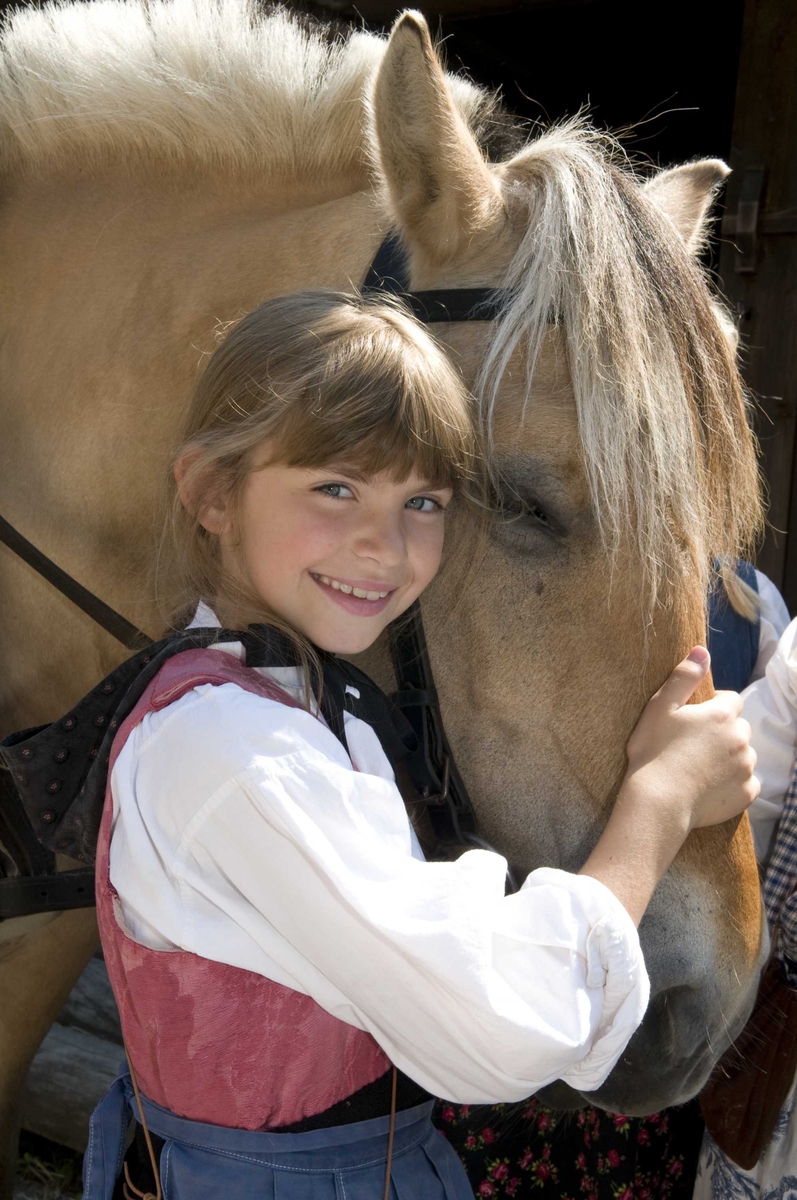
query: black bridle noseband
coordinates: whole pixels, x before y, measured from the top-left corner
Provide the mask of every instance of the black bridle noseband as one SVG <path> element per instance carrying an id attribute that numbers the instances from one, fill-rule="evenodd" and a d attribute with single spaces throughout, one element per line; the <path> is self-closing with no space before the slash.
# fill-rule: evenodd
<path id="1" fill-rule="evenodd" d="M 391 698 L 414 732 L 417 746 L 406 758 L 407 772 L 415 788 L 417 801 L 426 806 L 436 839 L 441 847 L 467 844 L 493 849 L 478 836 L 475 812 L 453 758 L 445 732 L 428 652 L 420 608 L 417 602 L 389 629 L 391 654 L 398 688 Z M 382 243 L 364 280 L 362 293 L 392 293 L 425 324 L 495 320 L 506 303 L 506 294 L 494 288 L 460 288 L 410 292 L 406 256 L 398 238 L 391 233 Z M 94 902 L 93 872 L 86 868 L 53 874 L 54 865 L 33 839 L 33 831 L 15 827 L 14 805 L 8 804 L 11 814 L 6 821 L 7 831 L 20 854 L 13 855 L 28 865 L 23 875 L 0 879 L 0 920 L 31 913 L 91 906 Z M 54 563 L 0 516 L 0 541 L 125 647 L 136 652 L 151 645 L 151 639 Z"/>

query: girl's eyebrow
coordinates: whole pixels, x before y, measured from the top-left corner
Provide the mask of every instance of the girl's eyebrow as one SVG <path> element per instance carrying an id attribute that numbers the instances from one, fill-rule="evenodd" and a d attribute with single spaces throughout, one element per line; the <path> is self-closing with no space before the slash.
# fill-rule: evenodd
<path id="1" fill-rule="evenodd" d="M 340 462 L 331 462 L 311 469 L 314 473 L 317 471 L 322 473 L 339 474 L 359 483 L 370 484 L 374 481 L 375 475 L 353 465 Z M 427 479 L 422 481 L 415 486 L 414 491 L 438 491 L 453 490 L 450 483 L 443 481 L 435 481 Z"/>
<path id="2" fill-rule="evenodd" d="M 453 491 L 452 484 L 444 480 L 427 480 L 420 484 L 416 490 L 421 491 Z"/>
<path id="3" fill-rule="evenodd" d="M 368 483 L 372 481 L 373 475 L 349 464 L 338 462 L 331 462 L 307 468 L 306 469 L 313 474 L 338 475 L 345 476 L 355 482 Z"/>
<path id="4" fill-rule="evenodd" d="M 452 485 L 448 482 L 439 480 L 435 481 L 427 479 L 414 486 L 414 492 L 437 491 L 453 491 Z"/>

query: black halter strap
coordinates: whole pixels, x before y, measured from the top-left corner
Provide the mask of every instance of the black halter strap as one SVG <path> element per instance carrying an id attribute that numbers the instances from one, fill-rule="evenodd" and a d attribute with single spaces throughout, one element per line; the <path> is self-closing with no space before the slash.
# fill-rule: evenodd
<path id="1" fill-rule="evenodd" d="M 390 630 L 390 644 L 398 691 L 387 700 L 373 682 L 350 664 L 323 656 L 322 708 L 330 727 L 345 745 L 344 711 L 357 711 L 345 684 L 367 694 L 364 715 L 374 726 L 392 762 L 404 759 L 419 802 L 426 805 L 440 847 L 467 844 L 491 848 L 478 835 L 475 814 L 446 737 L 428 653 L 420 608 L 417 602 Z M 23 778 L 29 769 L 22 743 L 48 728 L 12 735 L 3 743 L 7 761 L 15 760 L 10 776 L 1 777 L 0 799 L 6 819 L 0 823 L 17 875 L 0 879 L 0 919 L 93 904 L 93 871 L 86 869 L 55 874 L 54 850 L 88 859 L 92 830 L 72 828 L 68 818 L 62 821 L 53 790 L 51 806 L 34 814 L 11 787 L 13 774 L 24 788 Z M 508 300 L 505 291 L 489 287 L 410 292 L 406 258 L 397 234 L 386 236 L 363 283 L 362 292 L 394 294 L 424 323 L 496 320 Z M 0 516 L 0 541 L 126 648 L 140 652 L 116 671 L 154 672 L 162 648 L 46 556 L 6 520 Z M 94 754 L 105 757 L 114 733 L 99 710 L 92 717 L 104 734 Z M 247 663 L 258 665 L 257 637 L 246 642 Z M 110 696 L 106 680 L 81 705 L 96 695 Z M 196 631 L 186 631 L 184 648 L 197 644 Z M 65 734 L 72 730 L 71 716 L 58 724 Z M 49 822 L 58 825 L 59 839 L 55 839 Z M 3 870 L 3 849 L 0 845 L 0 874 Z"/>
<path id="2" fill-rule="evenodd" d="M 440 289 L 420 291 L 408 291 L 409 277 L 406 256 L 398 236 L 392 232 L 382 242 L 362 286 L 363 293 L 390 293 L 400 298 L 419 320 L 426 324 L 451 322 L 491 321 L 499 317 L 507 302 L 507 291 L 489 287 Z"/>

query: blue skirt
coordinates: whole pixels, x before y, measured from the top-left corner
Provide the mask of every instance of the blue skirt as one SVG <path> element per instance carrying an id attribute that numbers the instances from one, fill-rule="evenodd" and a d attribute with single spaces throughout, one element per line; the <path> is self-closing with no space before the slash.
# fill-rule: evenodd
<path id="1" fill-rule="evenodd" d="M 150 1131 L 165 1139 L 159 1163 L 164 1200 L 314 1200 L 383 1200 L 389 1117 L 301 1133 L 265 1133 L 219 1127 L 182 1118 L 142 1097 L 143 1110 Z M 473 1200 L 473 1192 L 461 1162 L 446 1139 L 431 1125 L 432 1101 L 396 1114 L 390 1193 L 392 1200 Z M 112 1200 L 115 1183 L 122 1168 L 127 1131 L 137 1107 L 127 1071 L 120 1074 L 93 1114 L 84 1165 L 84 1200 Z"/>

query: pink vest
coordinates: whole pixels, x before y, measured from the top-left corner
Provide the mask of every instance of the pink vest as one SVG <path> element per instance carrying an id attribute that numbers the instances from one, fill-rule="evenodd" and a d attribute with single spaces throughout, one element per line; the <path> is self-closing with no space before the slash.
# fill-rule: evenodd
<path id="1" fill-rule="evenodd" d="M 159 671 L 117 733 L 110 757 L 105 805 L 98 841 L 96 865 L 97 914 L 107 969 L 119 1009 L 124 1040 L 142 1092 L 151 1100 L 184 1118 L 248 1130 L 266 1130 L 288 1125 L 321 1112 L 383 1075 L 391 1066 L 372 1036 L 332 1017 L 311 998 L 254 973 L 181 951 L 154 951 L 134 941 L 120 924 L 118 898 L 108 878 L 112 807 L 110 780 L 114 763 L 132 730 L 147 713 L 162 709 L 199 685 L 233 682 L 245 690 L 297 708 L 297 704 L 277 686 L 226 653 L 214 650 L 190 650 L 175 655 Z"/>

